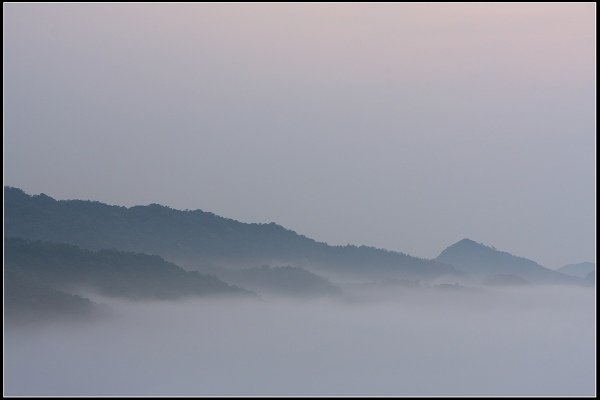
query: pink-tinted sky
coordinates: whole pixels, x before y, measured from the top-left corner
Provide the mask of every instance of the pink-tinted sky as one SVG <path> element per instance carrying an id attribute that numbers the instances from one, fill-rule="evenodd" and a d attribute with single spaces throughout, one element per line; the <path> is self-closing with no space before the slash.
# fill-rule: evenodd
<path id="1" fill-rule="evenodd" d="M 180 208 L 200 208 L 245 221 L 275 222 L 328 243 L 364 243 L 430 258 L 450 244 L 466 236 L 555 267 L 565 263 L 595 259 L 595 3 L 451 4 L 331 4 L 4 4 L 5 182 L 33 193 L 44 192 L 58 198 L 90 198 L 123 205 L 157 202 Z"/>

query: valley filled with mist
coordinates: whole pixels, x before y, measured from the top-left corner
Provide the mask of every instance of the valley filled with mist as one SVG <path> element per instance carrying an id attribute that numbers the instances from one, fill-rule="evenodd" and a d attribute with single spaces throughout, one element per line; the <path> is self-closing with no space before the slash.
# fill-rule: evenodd
<path id="1" fill-rule="evenodd" d="M 30 195 L 17 188 L 5 187 L 5 393 L 11 395 L 484 395 L 590 395 L 595 389 L 595 264 L 588 262 L 553 270 L 531 261 L 466 238 L 442 250 L 437 258 L 430 260 L 367 246 L 329 246 L 274 224 L 247 224 L 201 211 L 181 211 L 158 205 L 121 207 L 91 201 L 57 200 L 43 194 Z"/>
<path id="2" fill-rule="evenodd" d="M 3 9 L 3 393 L 4 397 L 48 396 L 401 396 L 596 396 L 596 214 L 597 193 L 596 4 L 588 2 L 489 3 L 365 2 L 347 3 L 91 2 L 4 2 Z"/>

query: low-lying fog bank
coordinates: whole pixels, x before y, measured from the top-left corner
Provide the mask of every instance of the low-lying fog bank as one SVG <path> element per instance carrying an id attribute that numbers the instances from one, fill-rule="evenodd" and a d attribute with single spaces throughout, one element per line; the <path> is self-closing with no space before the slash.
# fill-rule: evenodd
<path id="1" fill-rule="evenodd" d="M 46 325 L 35 329 L 8 327 L 5 332 L 5 395 L 595 395 L 595 288 L 544 287 L 487 288 L 479 291 L 442 290 L 422 291 L 396 297 L 387 296 L 370 301 L 360 298 L 296 301 L 279 299 L 257 300 L 194 300 L 174 302 L 119 302 L 103 299 L 113 310 L 113 315 L 93 322 Z"/>

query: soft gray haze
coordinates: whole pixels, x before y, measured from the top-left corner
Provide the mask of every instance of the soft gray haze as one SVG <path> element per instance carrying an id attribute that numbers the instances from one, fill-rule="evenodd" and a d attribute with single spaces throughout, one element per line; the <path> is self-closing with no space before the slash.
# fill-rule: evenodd
<path id="1" fill-rule="evenodd" d="M 93 4 L 4 4 L 4 129 L 5 183 L 32 193 L 44 192 L 56 198 L 93 199 L 120 205 L 160 203 L 179 208 L 199 208 L 244 221 L 276 222 L 313 238 L 336 244 L 368 244 L 431 258 L 447 245 L 467 236 L 552 267 L 595 259 L 595 4 L 318 4 Z"/>
<path id="2" fill-rule="evenodd" d="M 331 301 L 292 302 L 231 302 L 191 301 L 179 303 L 120 303 L 117 318 L 97 324 L 67 325 L 59 323 L 29 332 L 8 330 L 6 337 L 6 395 L 282 395 L 446 395 L 537 395 L 589 396 L 595 394 L 594 302 L 595 292 L 577 288 L 547 287 L 480 292 L 432 293 L 413 293 L 411 298 L 394 296 L 384 299 L 347 303 Z"/>

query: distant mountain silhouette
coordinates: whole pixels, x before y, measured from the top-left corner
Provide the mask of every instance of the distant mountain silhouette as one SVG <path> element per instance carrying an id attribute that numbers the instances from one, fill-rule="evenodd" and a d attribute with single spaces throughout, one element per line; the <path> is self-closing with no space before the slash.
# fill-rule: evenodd
<path id="1" fill-rule="evenodd" d="M 327 296 L 340 294 L 341 290 L 328 280 L 304 269 L 296 267 L 286 266 L 262 266 L 260 267 L 237 270 L 225 269 L 219 269 L 215 274 L 220 278 L 229 283 L 246 288 L 261 294 L 270 294 L 297 297 L 304 297 Z"/>
<path id="2" fill-rule="evenodd" d="M 573 276 L 581 278 L 585 278 L 587 275 L 596 270 L 596 264 L 591 262 L 581 262 L 583 263 L 572 264 L 566 265 L 556 270 L 567 275 Z"/>
<path id="3" fill-rule="evenodd" d="M 33 325 L 49 321 L 72 320 L 85 320 L 102 315 L 104 308 L 84 297 L 63 292 L 25 274 L 19 273 L 7 267 L 4 272 L 4 314 L 6 322 L 10 324 Z"/>
<path id="4" fill-rule="evenodd" d="M 329 277 L 334 276 L 383 279 L 397 277 L 415 279 L 427 279 L 458 272 L 452 267 L 401 253 L 363 246 L 330 246 L 298 234 L 273 223 L 266 224 L 244 223 L 199 210 L 191 211 L 180 211 L 156 204 L 130 207 L 113 206 L 94 201 L 68 200 L 57 201 L 43 194 L 31 196 L 16 188 L 5 187 L 5 235 L 30 239 L 69 243 L 93 250 L 108 248 L 159 255 L 189 269 L 200 269 L 208 267 L 246 268 L 261 265 L 290 265 L 320 272 Z"/>
<path id="5" fill-rule="evenodd" d="M 38 291 L 64 292 L 70 294 L 80 291 L 91 292 L 106 296 L 134 299 L 175 299 L 183 297 L 228 294 L 248 294 L 244 290 L 227 284 L 214 277 L 185 270 L 156 256 L 110 250 L 90 251 L 71 245 L 36 241 L 34 242 L 18 238 L 7 238 L 4 242 L 4 272 L 10 276 L 17 285 L 26 284 L 28 288 Z M 7 284 L 8 290 L 15 291 L 14 287 Z"/>
<path id="6" fill-rule="evenodd" d="M 496 275 L 495 283 L 499 283 L 498 275 L 504 276 L 501 280 L 507 281 L 507 276 L 512 276 L 511 280 L 515 282 L 519 278 L 532 283 L 567 284 L 583 284 L 582 280 L 546 268 L 528 259 L 516 256 L 506 252 L 499 251 L 492 247 L 481 244 L 469 239 L 464 239 L 446 248 L 436 259 L 438 262 L 450 264 L 458 269 L 473 275 L 485 277 L 489 281 L 493 282 Z"/>

